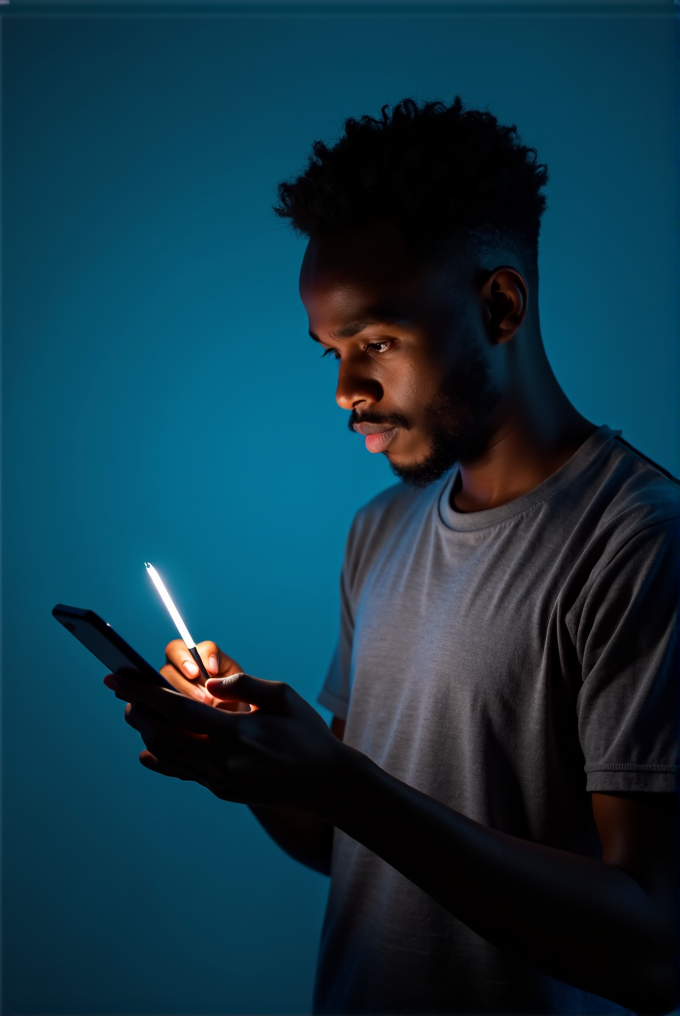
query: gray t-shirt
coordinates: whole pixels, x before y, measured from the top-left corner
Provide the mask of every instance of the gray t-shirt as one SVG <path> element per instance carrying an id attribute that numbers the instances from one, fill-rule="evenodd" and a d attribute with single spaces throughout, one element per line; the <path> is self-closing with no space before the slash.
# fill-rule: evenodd
<path id="1" fill-rule="evenodd" d="M 421 491 L 398 484 L 379 495 L 356 515 L 348 540 L 341 582 L 341 635 L 319 702 L 347 721 L 345 740 L 395 777 L 480 823 L 524 839 L 596 858 L 601 852 L 588 791 L 674 791 L 677 787 L 677 729 L 678 483 L 604 427 L 600 427 L 564 466 L 531 492 L 498 508 L 466 514 L 451 509 L 450 495 L 457 471 Z M 372 852 L 336 829 L 330 895 L 323 929 L 315 996 L 315 1012 L 336 1014 L 531 1013 L 624 1013 L 620 1007 L 549 978 L 511 958 L 478 936 Z"/>

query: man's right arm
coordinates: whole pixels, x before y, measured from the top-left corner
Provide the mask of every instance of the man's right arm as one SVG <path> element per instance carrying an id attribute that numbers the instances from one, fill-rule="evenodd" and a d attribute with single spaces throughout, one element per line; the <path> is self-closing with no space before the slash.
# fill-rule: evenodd
<path id="1" fill-rule="evenodd" d="M 251 811 L 265 830 L 278 846 L 294 859 L 320 873 L 330 875 L 333 828 L 330 824 L 309 813 L 292 809 L 278 808 L 251 807 Z M 331 730 L 339 739 L 343 740 L 346 721 L 334 716 L 331 723 Z"/>

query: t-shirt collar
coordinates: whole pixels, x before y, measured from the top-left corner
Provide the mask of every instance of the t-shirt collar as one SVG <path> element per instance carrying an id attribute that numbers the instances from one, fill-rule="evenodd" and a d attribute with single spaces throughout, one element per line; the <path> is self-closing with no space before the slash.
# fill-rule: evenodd
<path id="1" fill-rule="evenodd" d="M 444 480 L 438 501 L 438 512 L 440 520 L 446 528 L 456 531 L 477 531 L 493 526 L 527 510 L 552 496 L 567 485 L 586 468 L 599 454 L 606 445 L 621 433 L 612 429 L 606 425 L 602 425 L 593 432 L 568 461 L 544 481 L 527 493 L 502 505 L 490 509 L 466 513 L 453 510 L 450 504 L 451 491 L 459 475 L 459 470 L 456 466 Z"/>

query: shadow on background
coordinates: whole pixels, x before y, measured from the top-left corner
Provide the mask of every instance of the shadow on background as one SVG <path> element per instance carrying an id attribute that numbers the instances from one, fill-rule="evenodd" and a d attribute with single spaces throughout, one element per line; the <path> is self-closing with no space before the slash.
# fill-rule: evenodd
<path id="1" fill-rule="evenodd" d="M 103 669 L 49 617 L 55 601 L 94 608 L 154 663 L 174 631 L 143 570 L 145 558 L 161 569 L 195 638 L 214 638 L 253 675 L 285 679 L 314 699 L 335 641 L 338 572 L 345 535 L 355 508 L 392 480 L 385 462 L 368 456 L 333 403 L 334 368 L 308 339 L 296 278 L 303 245 L 270 212 L 276 182 L 301 168 L 312 140 L 337 136 L 342 120 L 409 95 L 450 99 L 457 94 L 515 124 L 552 172 L 541 250 L 541 301 L 546 347 L 565 391 L 586 416 L 619 429 L 639 449 L 678 472 L 674 364 L 673 17 L 466 13 L 351 15 L 163 14 L 7 16 L 3 26 L 4 730 L 4 1014 L 120 1014 L 305 1013 L 308 1009 L 326 882 L 279 853 L 244 808 L 219 802 L 201 788 L 159 779 L 137 765 L 138 736 L 122 722 L 122 708 L 102 686 Z"/>

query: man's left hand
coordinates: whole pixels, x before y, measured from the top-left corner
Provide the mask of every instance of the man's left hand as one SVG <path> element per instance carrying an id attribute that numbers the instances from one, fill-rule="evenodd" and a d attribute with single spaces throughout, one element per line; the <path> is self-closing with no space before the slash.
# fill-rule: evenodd
<path id="1" fill-rule="evenodd" d="M 120 675 L 108 675 L 104 683 L 116 692 L 117 697 L 127 702 L 126 721 L 140 733 L 147 749 L 140 754 L 140 762 L 147 768 L 167 776 L 198 782 L 219 798 L 255 806 L 290 807 L 322 815 L 341 763 L 341 753 L 348 750 L 331 732 L 319 714 L 286 683 L 265 681 L 243 674 L 209 680 L 206 688 L 217 702 L 213 707 L 166 689 L 137 684 Z M 250 712 L 232 712 L 222 707 L 241 702 L 250 704 Z"/>

